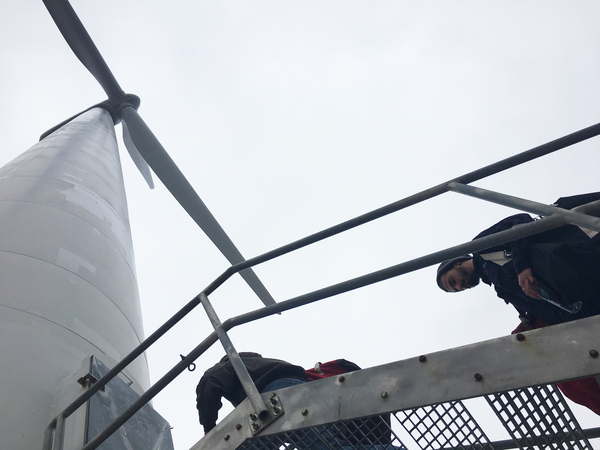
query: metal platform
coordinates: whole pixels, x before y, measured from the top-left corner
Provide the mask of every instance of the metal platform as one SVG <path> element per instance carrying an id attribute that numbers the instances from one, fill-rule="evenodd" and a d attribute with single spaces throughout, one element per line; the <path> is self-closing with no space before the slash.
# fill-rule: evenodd
<path id="1" fill-rule="evenodd" d="M 413 358 L 262 394 L 265 403 L 274 397 L 279 417 L 260 430 L 251 419 L 254 409 L 247 399 L 191 450 L 222 449 L 361 449 L 388 450 L 400 448 L 413 449 L 468 449 L 495 450 L 515 448 L 524 449 L 593 449 L 587 439 L 600 436 L 600 428 L 583 430 L 560 392 L 552 383 L 597 375 L 600 370 L 600 359 L 595 351 L 599 344 L 600 316 L 577 321 Z M 478 397 L 485 400 L 512 439 L 493 442 L 488 437 L 489 420 L 478 421 L 476 417 L 481 411 L 470 411 L 463 400 Z"/>
<path id="2" fill-rule="evenodd" d="M 478 449 L 485 450 L 547 448 L 594 450 L 557 387 L 545 385 L 488 396 L 487 400 L 513 438 L 509 441 L 490 442 L 483 429 L 461 400 L 382 415 L 379 415 L 307 429 L 248 439 L 236 448 L 244 450 L 283 449 L 379 449 L 389 450 L 403 448 L 408 449 L 437 450 Z M 402 438 L 402 431 L 408 434 L 409 438 Z"/>

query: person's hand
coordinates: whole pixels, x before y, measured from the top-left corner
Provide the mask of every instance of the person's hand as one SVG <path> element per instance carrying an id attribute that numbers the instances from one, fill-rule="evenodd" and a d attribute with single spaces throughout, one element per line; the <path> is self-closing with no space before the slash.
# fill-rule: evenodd
<path id="1" fill-rule="evenodd" d="M 533 275 L 531 268 L 527 268 L 520 273 L 518 277 L 519 284 L 525 294 L 526 295 L 532 298 L 541 299 L 541 295 L 535 286 L 537 281 Z"/>

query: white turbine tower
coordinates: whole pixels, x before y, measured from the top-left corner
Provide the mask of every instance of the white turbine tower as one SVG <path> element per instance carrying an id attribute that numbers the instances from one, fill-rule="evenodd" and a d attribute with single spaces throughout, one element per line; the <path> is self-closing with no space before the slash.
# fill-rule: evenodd
<path id="1" fill-rule="evenodd" d="M 178 201 L 232 264 L 243 262 L 242 256 L 138 114 L 139 98 L 123 92 L 67 0 L 44 0 L 46 7 L 75 54 L 94 76 L 108 95 L 108 100 L 68 120 L 45 135 L 41 141 L 0 170 L 0 284 L 1 288 L 0 315 L 0 405 L 9 412 L 11 419 L 0 422 L 1 447 L 8 450 L 41 449 L 45 430 L 50 421 L 83 392 L 85 381 L 78 380 L 89 373 L 91 356 L 110 366 L 125 356 L 144 339 L 126 199 L 114 127 L 115 123 L 123 122 L 124 140 L 129 152 L 151 188 L 150 167 Z M 138 358 L 123 374 L 131 389 L 139 394 L 149 386 L 147 365 L 144 358 Z M 81 415 L 71 419 L 66 437 L 66 448 L 81 446 L 85 426 Z M 254 272 L 249 269 L 240 274 L 265 304 L 275 303 Z"/>
<path id="2" fill-rule="evenodd" d="M 0 282 L 2 293 L 0 324 L 1 385 L 0 402 L 11 415 L 0 423 L 1 447 L 9 450 L 41 448 L 45 429 L 49 422 L 84 390 L 77 380 L 88 373 L 91 354 L 112 365 L 144 340 L 127 207 L 114 129 L 110 114 L 98 107 L 85 113 L 44 139 L 0 170 L 0 222 L 4 231 L 0 235 Z M 145 359 L 137 359 L 125 374 L 133 383 L 131 387 L 140 394 L 148 386 L 148 371 Z"/>

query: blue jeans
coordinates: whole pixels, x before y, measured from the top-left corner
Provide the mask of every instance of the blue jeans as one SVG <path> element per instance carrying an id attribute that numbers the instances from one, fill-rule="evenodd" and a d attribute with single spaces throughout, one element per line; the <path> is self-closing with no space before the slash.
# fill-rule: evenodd
<path id="1" fill-rule="evenodd" d="M 273 391 L 300 384 L 306 383 L 306 381 L 296 378 L 287 377 L 285 378 L 281 378 L 273 381 L 266 386 L 262 391 L 263 392 Z"/>

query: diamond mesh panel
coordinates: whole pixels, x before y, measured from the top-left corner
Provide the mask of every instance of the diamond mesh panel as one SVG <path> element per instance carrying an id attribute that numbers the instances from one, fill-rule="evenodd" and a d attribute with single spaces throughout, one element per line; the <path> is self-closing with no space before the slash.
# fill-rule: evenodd
<path id="1" fill-rule="evenodd" d="M 462 402 L 456 401 L 410 410 L 402 411 L 395 413 L 396 418 L 419 446 L 422 450 L 449 448 L 456 448 L 460 449 L 473 448 L 484 450 L 490 450 L 494 449 L 483 431 L 465 407 Z"/>
<path id="2" fill-rule="evenodd" d="M 513 439 L 520 449 L 542 449 L 547 448 L 562 449 L 593 450 L 570 409 L 565 402 L 561 393 L 552 384 L 485 396 L 486 399 Z"/>
<path id="3" fill-rule="evenodd" d="M 376 416 L 331 424 L 314 428 L 294 431 L 270 436 L 261 436 L 247 440 L 237 449 L 246 450 L 281 450 L 285 449 L 312 450 L 350 450 L 354 449 L 367 450 L 397 450 L 405 447 L 392 429 L 390 415 L 389 415 Z"/>

